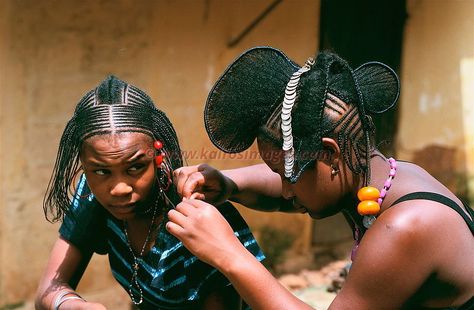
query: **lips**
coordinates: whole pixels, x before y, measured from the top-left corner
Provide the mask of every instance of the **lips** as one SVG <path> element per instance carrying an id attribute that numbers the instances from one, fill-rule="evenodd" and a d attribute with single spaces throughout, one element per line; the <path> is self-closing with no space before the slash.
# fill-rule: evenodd
<path id="1" fill-rule="evenodd" d="M 308 213 L 308 209 L 303 206 L 294 200 L 293 201 L 293 206 L 295 210 L 296 211 L 303 214 Z"/>
<path id="2" fill-rule="evenodd" d="M 135 203 L 129 203 L 131 204 L 119 205 L 111 205 L 111 209 L 118 213 L 128 213 L 132 211 L 136 206 Z"/>

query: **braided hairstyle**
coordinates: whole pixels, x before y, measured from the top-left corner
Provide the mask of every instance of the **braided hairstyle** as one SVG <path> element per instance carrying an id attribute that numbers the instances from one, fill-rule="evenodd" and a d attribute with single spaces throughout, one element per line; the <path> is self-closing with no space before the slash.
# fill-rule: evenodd
<path id="1" fill-rule="evenodd" d="M 319 55 L 318 61 L 309 73 L 302 80 L 297 91 L 297 99 L 293 111 L 293 131 L 297 136 L 306 137 L 313 135 L 318 141 L 323 137 L 333 138 L 337 141 L 344 159 L 351 171 L 356 174 L 364 174 L 367 184 L 370 180 L 370 154 L 374 147 L 375 128 L 369 115 L 362 119 L 360 108 L 358 108 L 360 99 L 357 93 L 357 89 L 351 76 L 352 72 L 346 62 L 336 55 L 327 52 Z M 279 147 L 283 144 L 283 138 L 281 112 L 284 98 L 281 98 L 266 122 L 259 129 L 259 137 Z M 327 159 L 325 151 L 319 147 L 306 148 L 307 151 L 299 152 L 299 160 L 304 165 L 294 179 L 298 178 L 308 164 L 320 159 Z M 321 76 L 323 71 L 328 71 L 327 77 L 328 83 L 321 83 Z M 309 140 L 304 144 L 310 144 L 314 142 Z M 302 102 L 305 98 L 307 102 Z"/>
<path id="2" fill-rule="evenodd" d="M 367 178 L 367 182 L 370 182 L 368 156 L 374 149 L 375 127 L 369 115 L 366 119 L 367 123 L 365 130 L 359 113 L 355 104 L 347 103 L 328 92 L 326 98 L 321 119 L 321 136 L 335 139 L 337 141 L 344 159 L 351 171 L 356 174 L 364 174 Z M 259 138 L 268 141 L 279 148 L 283 142 L 283 137 L 281 129 L 281 108 L 275 110 L 264 125 L 259 128 Z M 323 160 L 328 158 L 327 154 L 322 150 L 316 150 L 313 152 L 307 152 L 300 155 L 302 159 Z"/>
<path id="3" fill-rule="evenodd" d="M 395 71 L 380 62 L 368 62 L 353 70 L 345 60 L 332 52 L 320 52 L 304 73 L 298 73 L 301 68 L 281 51 L 271 47 L 262 46 L 253 48 L 246 51 L 230 64 L 215 84 L 208 97 L 205 110 L 205 123 L 207 132 L 213 144 L 224 152 L 235 153 L 241 152 L 249 147 L 257 137 L 267 140 L 282 149 L 284 134 L 292 142 L 294 157 L 290 159 L 294 165 L 288 178 L 291 183 L 295 183 L 303 172 L 314 160 L 327 158 L 322 139 L 329 136 L 337 141 L 344 159 L 351 171 L 357 174 L 363 174 L 367 185 L 370 181 L 370 155 L 374 147 L 374 135 L 375 129 L 370 115 L 382 113 L 393 107 L 399 96 L 399 81 Z M 288 131 L 282 132 L 282 120 L 283 110 L 287 111 L 291 105 L 289 117 L 291 126 L 286 125 Z M 300 82 L 293 83 L 293 74 L 298 74 Z"/>
<path id="4" fill-rule="evenodd" d="M 96 135 L 115 134 L 126 132 L 138 132 L 148 135 L 154 140 L 160 140 L 163 144 L 163 150 L 166 155 L 164 159 L 164 168 L 169 173 L 183 165 L 182 155 L 175 130 L 167 117 L 161 110 L 157 109 L 149 96 L 139 89 L 113 76 L 109 76 L 94 89 L 88 92 L 78 103 L 72 117 L 68 122 L 61 138 L 57 155 L 51 178 L 49 182 L 43 204 L 45 216 L 51 223 L 63 219 L 71 204 L 76 177 L 81 170 L 79 155 L 82 144 L 86 139 Z M 174 204 L 178 203 L 179 199 L 175 188 L 171 182 L 166 194 Z M 166 173 L 161 168 L 157 173 Z M 161 182 L 164 178 L 157 177 Z"/>

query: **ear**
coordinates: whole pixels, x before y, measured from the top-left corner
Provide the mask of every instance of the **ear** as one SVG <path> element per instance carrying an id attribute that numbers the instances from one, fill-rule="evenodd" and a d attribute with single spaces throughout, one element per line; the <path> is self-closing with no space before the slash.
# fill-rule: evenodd
<path id="1" fill-rule="evenodd" d="M 339 146 L 335 140 L 331 138 L 324 137 L 323 139 L 322 137 L 322 143 L 325 149 L 329 151 L 330 153 L 329 161 L 333 164 L 338 165 L 339 161 L 341 157 L 341 151 Z"/>

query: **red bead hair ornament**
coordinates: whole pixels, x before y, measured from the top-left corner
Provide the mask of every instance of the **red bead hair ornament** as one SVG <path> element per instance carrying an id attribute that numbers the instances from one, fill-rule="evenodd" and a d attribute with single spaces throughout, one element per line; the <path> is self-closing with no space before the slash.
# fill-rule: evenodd
<path id="1" fill-rule="evenodd" d="M 154 160 L 157 167 L 160 167 L 163 162 L 163 152 L 161 151 L 163 147 L 163 145 L 161 141 L 157 140 L 155 141 L 154 142 L 154 146 L 155 150 L 159 152 L 159 154 L 155 156 Z"/>
<path id="2" fill-rule="evenodd" d="M 165 167 L 164 168 L 163 161 L 165 156 L 165 152 L 163 150 L 163 144 L 160 140 L 156 140 L 153 145 L 158 154 L 154 156 L 155 166 L 161 170 L 161 172 L 158 180 L 161 185 L 161 190 L 166 191 L 169 189 L 171 183 L 172 183 L 171 179 L 170 170 Z"/>

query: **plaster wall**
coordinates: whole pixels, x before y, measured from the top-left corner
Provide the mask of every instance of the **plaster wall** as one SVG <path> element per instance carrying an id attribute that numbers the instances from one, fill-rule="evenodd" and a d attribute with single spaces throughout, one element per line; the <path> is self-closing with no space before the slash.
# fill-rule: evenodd
<path id="1" fill-rule="evenodd" d="M 213 158 L 204 150 L 217 151 L 210 143 L 204 130 L 202 113 L 206 96 L 214 82 L 230 61 L 247 48 L 257 45 L 269 45 L 281 48 L 291 57 L 301 63 L 317 51 L 319 16 L 319 1 L 303 0 L 283 1 L 234 47 L 229 47 L 228 42 L 239 34 L 270 5 L 273 1 L 154 0 L 144 1 L 122 0 L 112 1 L 0 0 L 0 84 L 3 90 L 0 94 L 0 183 L 0 307 L 32 299 L 52 245 L 57 236 L 58 224 L 50 224 L 43 218 L 42 201 L 54 162 L 60 136 L 79 99 L 109 74 L 113 74 L 148 92 L 159 108 L 166 112 L 174 124 L 180 138 L 183 150 L 198 152 L 188 158 L 188 165 L 206 162 L 222 169 L 260 162 L 257 157 L 241 161 Z M 296 235 L 295 249 L 309 249 L 311 227 L 309 219 L 294 215 L 294 221 L 277 214 L 260 214 L 241 209 L 243 214 L 256 233 L 264 225 L 273 225 Z M 79 290 L 87 296 L 96 296 L 102 290 L 116 290 L 116 297 L 125 295 L 111 277 L 106 257 L 94 257 Z"/>
<path id="2" fill-rule="evenodd" d="M 474 96 L 472 90 L 473 83 L 474 35 L 474 1 L 468 0 L 445 1 L 435 0 L 407 0 L 408 16 L 405 30 L 401 80 L 402 86 L 397 145 L 397 154 L 399 158 L 415 161 L 422 164 L 430 172 L 443 181 L 448 187 L 464 197 L 470 195 L 473 200 L 474 187 L 466 188 L 466 179 L 471 179 L 474 174 L 473 161 L 474 155 L 473 122 Z"/>

